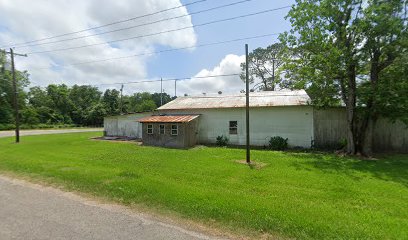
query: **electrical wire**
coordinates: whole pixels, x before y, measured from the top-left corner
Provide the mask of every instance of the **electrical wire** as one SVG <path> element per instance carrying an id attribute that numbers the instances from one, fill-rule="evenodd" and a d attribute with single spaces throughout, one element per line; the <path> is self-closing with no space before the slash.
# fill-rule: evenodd
<path id="1" fill-rule="evenodd" d="M 185 27 L 176 29 L 168 30 L 150 34 L 142 35 L 137 36 L 128 38 L 121 39 L 99 43 L 85 45 L 73 47 L 63 48 L 50 50 L 33 52 L 27 53 L 28 54 L 39 54 L 53 52 L 64 51 L 83 48 L 94 46 L 110 44 L 125 41 L 134 39 L 141 38 L 158 35 L 166 33 L 174 32 L 182 30 L 205 26 L 217 23 L 235 20 L 238 19 L 262 14 L 274 11 L 281 10 L 286 8 L 290 8 L 292 6 L 285 6 L 283 7 L 270 9 L 253 13 L 249 14 L 242 15 L 234 17 L 217 20 L 200 24 Z"/>
<path id="2" fill-rule="evenodd" d="M 51 67 L 58 67 L 56 68 L 62 67 L 62 68 L 88 64 L 104 62 L 108 61 L 125 59 L 130 58 L 142 56 L 159 54 L 169 52 L 191 49 L 217 45 L 225 44 L 229 43 L 255 39 L 273 36 L 279 35 L 279 33 L 270 33 L 272 34 L 267 34 L 255 36 L 240 38 L 229 40 L 210 43 L 196 45 L 178 48 L 167 49 L 163 50 L 144 53 L 137 54 L 126 56 L 110 58 L 95 60 L 90 61 L 80 62 L 64 65 L 54 65 Z M 49 69 L 50 67 L 49 65 L 48 67 L 30 68 L 30 70 L 36 70 Z"/>
<path id="3" fill-rule="evenodd" d="M 252 1 L 253 0 L 243 0 L 239 1 L 223 5 L 206 9 L 174 17 L 162 19 L 155 21 L 141 24 L 127 27 L 103 32 L 76 37 L 63 39 L 49 42 L 26 45 L 22 45 L 18 47 L 20 48 L 31 47 L 45 45 L 74 40 L 86 38 L 94 36 L 102 35 L 121 31 L 133 29 L 145 26 L 152 25 L 157 23 L 164 22 L 181 18 L 185 17 L 204 13 L 224 8 Z"/>
<path id="4" fill-rule="evenodd" d="M 144 83 L 159 82 L 164 81 L 162 82 L 171 81 L 178 81 L 196 79 L 202 79 L 220 77 L 226 77 L 239 76 L 240 74 L 238 73 L 236 74 L 226 74 L 214 75 L 204 76 L 192 77 L 174 78 L 160 79 L 150 80 L 146 80 L 127 82 L 110 83 L 98 84 L 84 84 L 82 85 L 99 86 L 120 85 L 135 84 Z"/>
<path id="5" fill-rule="evenodd" d="M 142 18 L 155 15 L 158 14 L 172 10 L 173 10 L 184 7 L 189 6 L 207 1 L 208 0 L 199 0 L 193 2 L 166 9 L 151 13 L 138 16 L 118 21 L 98 26 L 80 30 L 76 31 L 53 36 L 35 40 L 30 41 L 17 44 L 12 44 L 5 46 L 0 47 L 3 48 L 10 46 L 15 47 L 26 44 L 52 39 L 60 37 L 65 36 L 76 34 L 89 31 L 90 30 L 100 29 L 101 28 L 118 24 L 131 21 Z"/>

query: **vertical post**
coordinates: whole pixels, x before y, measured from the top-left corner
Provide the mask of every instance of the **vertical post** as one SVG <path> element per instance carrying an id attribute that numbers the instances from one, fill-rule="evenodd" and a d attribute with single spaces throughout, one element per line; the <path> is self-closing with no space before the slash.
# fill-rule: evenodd
<path id="1" fill-rule="evenodd" d="M 163 93 L 162 82 L 163 82 L 161 77 L 161 89 L 160 98 L 161 102 L 160 106 L 164 105 L 163 104 Z"/>
<path id="2" fill-rule="evenodd" d="M 122 83 L 120 91 L 121 96 L 120 94 L 120 115 L 122 115 L 123 111 L 123 90 L 124 86 Z"/>
<path id="3" fill-rule="evenodd" d="M 275 59 L 272 59 L 273 66 L 272 75 L 272 83 L 271 90 L 274 91 L 275 89 L 274 90 L 275 86 Z"/>
<path id="4" fill-rule="evenodd" d="M 15 138 L 16 143 L 19 143 L 20 141 L 20 132 L 19 134 L 20 128 L 19 112 L 18 99 L 18 92 L 16 78 L 15 70 L 14 57 L 14 53 L 12 48 L 10 48 L 11 61 L 13 84 L 14 99 L 13 99 L 15 111 L 15 123 L 16 127 L 15 130 L 16 140 Z"/>
<path id="5" fill-rule="evenodd" d="M 177 80 L 175 80 L 175 93 L 174 97 L 177 97 Z"/>
<path id="6" fill-rule="evenodd" d="M 251 163 L 250 158 L 250 140 L 249 121 L 249 61 L 248 48 L 248 44 L 245 44 L 246 62 L 246 86 L 246 161 L 249 165 Z"/>

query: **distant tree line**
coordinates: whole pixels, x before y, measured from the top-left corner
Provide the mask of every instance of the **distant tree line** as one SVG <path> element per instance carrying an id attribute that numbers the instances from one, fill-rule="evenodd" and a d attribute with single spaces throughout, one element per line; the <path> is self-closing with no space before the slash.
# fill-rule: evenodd
<path id="1" fill-rule="evenodd" d="M 51 84 L 43 88 L 38 86 L 27 89 L 28 83 L 28 74 L 24 72 L 18 72 L 18 91 L 21 123 L 24 128 L 49 127 L 59 125 L 92 126 L 102 126 L 104 116 L 115 115 L 123 113 L 150 111 L 154 110 L 161 105 L 160 93 L 155 93 L 151 94 L 147 92 L 134 93 L 133 95 L 123 95 L 121 105 L 120 91 L 113 89 L 108 89 L 103 92 L 96 87 L 92 86 L 83 86 L 75 85 L 71 87 L 63 84 L 59 85 Z M 14 127 L 14 119 L 13 96 L 11 74 L 6 71 L 0 72 L 0 130 L 11 129 Z M 163 92 L 163 105 L 173 99 L 169 94 Z"/>
<path id="2" fill-rule="evenodd" d="M 131 95 L 123 95 L 121 100 L 120 91 L 113 89 L 108 89 L 103 92 L 96 87 L 84 85 L 81 86 L 77 85 L 72 86 L 51 84 L 46 87 L 39 87 L 37 86 L 29 88 L 29 74 L 26 72 L 16 71 L 18 99 L 19 110 L 22 127 L 27 128 L 48 127 L 65 125 L 74 126 L 102 126 L 104 116 L 115 115 L 123 113 L 139 112 L 150 111 L 154 110 L 161 105 L 161 93 L 138 92 Z M 0 51 L 0 130 L 9 129 L 14 128 L 15 119 L 14 112 L 12 78 L 11 72 L 5 69 L 6 58 L 5 54 Z M 163 93 L 162 98 L 163 105 L 173 99 L 169 94 Z"/>

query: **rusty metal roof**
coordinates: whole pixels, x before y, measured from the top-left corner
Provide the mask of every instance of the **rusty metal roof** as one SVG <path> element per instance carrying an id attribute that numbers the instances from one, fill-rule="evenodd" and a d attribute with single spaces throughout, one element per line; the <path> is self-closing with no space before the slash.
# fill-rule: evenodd
<path id="1" fill-rule="evenodd" d="M 244 108 L 246 103 L 245 94 L 229 95 L 200 96 L 179 97 L 172 101 L 158 108 L 158 110 L 166 110 L 189 109 L 200 109 L 223 108 Z M 250 100 L 250 107 L 260 107 L 283 106 L 298 106 L 309 105 L 311 99 L 304 90 L 299 90 L 295 91 L 270 91 L 250 93 L 249 102 Z"/>
<path id="2" fill-rule="evenodd" d="M 157 116 L 150 116 L 142 118 L 137 120 L 138 122 L 147 123 L 160 123 L 158 122 L 167 123 L 182 123 L 189 122 L 199 117 L 199 115 L 159 115 Z"/>

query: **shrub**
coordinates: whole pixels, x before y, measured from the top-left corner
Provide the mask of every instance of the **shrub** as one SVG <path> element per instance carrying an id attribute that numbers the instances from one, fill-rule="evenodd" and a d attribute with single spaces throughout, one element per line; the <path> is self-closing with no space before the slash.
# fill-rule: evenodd
<path id="1" fill-rule="evenodd" d="M 271 137 L 271 139 L 269 141 L 269 148 L 272 150 L 279 150 L 281 151 L 287 149 L 288 145 L 288 138 L 285 139 L 279 136 L 274 136 L 276 137 Z"/>
<path id="2" fill-rule="evenodd" d="M 219 146 L 227 146 L 229 141 L 229 140 L 226 136 L 222 135 L 220 137 L 219 135 L 216 139 L 216 144 Z"/>
<path id="3" fill-rule="evenodd" d="M 15 129 L 15 125 L 13 124 L 0 124 L 0 130 L 11 130 Z"/>
<path id="4" fill-rule="evenodd" d="M 338 150 L 341 150 L 346 149 L 347 145 L 347 139 L 343 138 L 339 140 L 338 145 Z"/>
<path id="5" fill-rule="evenodd" d="M 24 123 L 20 125 L 20 129 L 22 130 L 31 129 L 42 129 L 61 128 L 70 128 L 77 127 L 77 125 L 73 124 L 46 124 L 42 123 L 40 124 L 28 124 Z M 13 130 L 15 129 L 15 125 L 13 124 L 0 124 L 0 130 Z"/>

